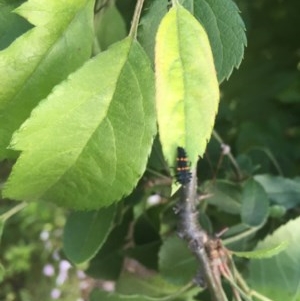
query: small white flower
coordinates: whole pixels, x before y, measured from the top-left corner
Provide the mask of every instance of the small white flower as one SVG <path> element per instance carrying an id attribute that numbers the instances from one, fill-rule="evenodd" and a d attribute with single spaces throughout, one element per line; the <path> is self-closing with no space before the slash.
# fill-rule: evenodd
<path id="1" fill-rule="evenodd" d="M 61 292 L 58 288 L 54 288 L 53 290 L 52 288 L 51 295 L 52 300 L 53 299 L 57 299 L 61 296 Z"/>
<path id="2" fill-rule="evenodd" d="M 85 274 L 82 270 L 78 270 L 77 272 L 77 276 L 79 279 L 83 279 L 87 277 L 86 276 Z"/>
<path id="3" fill-rule="evenodd" d="M 112 292 L 115 291 L 115 282 L 111 281 L 105 281 L 103 284 L 103 289 L 108 292 Z"/>
<path id="4" fill-rule="evenodd" d="M 66 273 L 72 266 L 69 261 L 65 260 L 61 260 L 63 261 L 60 261 L 59 266 L 60 271 L 63 272 L 65 271 Z"/>
<path id="5" fill-rule="evenodd" d="M 40 234 L 40 239 L 43 241 L 47 241 L 48 240 L 50 235 L 49 232 L 50 231 L 43 230 Z"/>
<path id="6" fill-rule="evenodd" d="M 152 206 L 157 205 L 161 202 L 161 196 L 157 194 L 154 194 L 150 196 L 147 199 L 147 204 Z"/>
<path id="7" fill-rule="evenodd" d="M 54 265 L 49 264 L 46 264 L 43 269 L 43 274 L 48 277 L 50 277 L 54 275 L 55 271 L 55 270 L 53 266 Z"/>
<path id="8" fill-rule="evenodd" d="M 67 280 L 68 276 L 69 275 L 65 272 L 61 272 L 61 274 L 60 272 L 56 279 L 56 285 L 60 286 Z"/>
<path id="9" fill-rule="evenodd" d="M 56 283 L 59 287 L 61 285 L 67 280 L 68 276 L 68 270 L 72 267 L 69 261 L 65 260 L 61 260 L 59 264 L 59 273 L 57 278 L 56 279 Z"/>

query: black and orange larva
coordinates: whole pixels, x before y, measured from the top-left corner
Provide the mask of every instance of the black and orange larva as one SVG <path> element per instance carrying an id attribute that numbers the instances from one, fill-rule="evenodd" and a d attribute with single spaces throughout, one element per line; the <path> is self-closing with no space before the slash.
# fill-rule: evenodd
<path id="1" fill-rule="evenodd" d="M 181 184 L 184 185 L 188 184 L 191 180 L 192 174 L 191 176 L 190 167 L 190 163 L 188 160 L 186 152 L 183 147 L 177 147 L 177 155 L 176 162 L 177 160 L 176 173 L 176 181 Z"/>

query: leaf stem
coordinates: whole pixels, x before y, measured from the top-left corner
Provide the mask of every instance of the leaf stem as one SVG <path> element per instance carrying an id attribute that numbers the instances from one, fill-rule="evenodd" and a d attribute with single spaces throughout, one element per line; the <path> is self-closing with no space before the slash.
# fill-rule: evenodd
<path id="1" fill-rule="evenodd" d="M 247 284 L 242 276 L 237 269 L 234 262 L 232 258 L 230 256 L 230 263 L 231 269 L 233 272 L 235 280 L 236 280 L 237 288 L 243 297 L 247 300 L 253 301 L 252 300 L 252 296 L 250 293 L 251 290 L 249 288 Z"/>
<path id="2" fill-rule="evenodd" d="M 244 279 L 234 265 L 233 268 L 234 268 L 235 276 L 239 285 L 243 291 L 245 291 L 247 294 L 248 295 L 252 297 L 252 296 L 257 298 L 258 299 L 262 301 L 275 301 L 271 299 L 270 299 L 254 290 L 250 289 L 248 285 L 247 284 Z"/>
<path id="3" fill-rule="evenodd" d="M 227 245 L 234 242 L 238 241 L 252 234 L 253 233 L 254 233 L 261 227 L 251 227 L 251 228 L 239 234 L 229 238 L 223 240 L 223 244 L 226 245 Z"/>
<path id="4" fill-rule="evenodd" d="M 223 275 L 227 280 L 233 288 L 235 288 L 242 297 L 247 301 L 253 301 L 251 297 L 250 297 L 235 283 L 234 279 L 231 278 L 231 277 L 224 275 Z"/>
<path id="5" fill-rule="evenodd" d="M 137 2 L 134 13 L 133 17 L 129 34 L 132 38 L 136 38 L 138 26 L 139 25 L 139 21 L 142 9 L 144 2 L 144 0 L 137 0 Z"/>
<path id="6" fill-rule="evenodd" d="M 167 176 L 150 168 L 147 168 L 147 171 L 152 174 L 158 177 L 163 179 L 167 179 L 171 181 L 170 178 L 170 176 Z"/>
<path id="7" fill-rule="evenodd" d="M 270 299 L 254 290 L 250 289 L 246 282 L 240 273 L 236 268 L 233 262 L 232 262 L 235 275 L 236 278 L 239 285 L 243 291 L 247 293 L 247 295 L 252 296 L 250 297 L 255 297 L 260 300 L 263 301 L 274 301 Z"/>
<path id="8" fill-rule="evenodd" d="M 22 203 L 21 203 L 15 206 L 0 216 L 0 219 L 4 222 L 9 218 L 26 207 L 29 204 L 24 202 Z"/>
<path id="9" fill-rule="evenodd" d="M 251 295 L 257 298 L 258 299 L 262 300 L 263 301 L 274 301 L 271 299 L 267 298 L 267 297 L 262 295 L 256 291 L 252 290 L 251 291 Z"/>

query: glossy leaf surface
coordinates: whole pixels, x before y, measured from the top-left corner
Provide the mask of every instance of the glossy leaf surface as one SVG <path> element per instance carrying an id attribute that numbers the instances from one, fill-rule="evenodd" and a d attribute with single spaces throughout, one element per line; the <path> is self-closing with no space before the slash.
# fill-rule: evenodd
<path id="1" fill-rule="evenodd" d="M 229 78 L 234 68 L 238 68 L 244 56 L 244 49 L 247 43 L 245 32 L 245 27 L 238 8 L 234 2 L 230 0 L 225 1 L 221 0 L 180 0 L 180 2 L 187 10 L 191 12 L 204 28 L 208 36 L 212 50 L 217 74 L 219 82 Z M 168 0 L 153 0 L 140 22 L 139 35 L 139 40 L 152 60 L 153 58 L 155 40 L 154 35 L 156 34 L 159 23 L 168 10 Z"/>
<path id="2" fill-rule="evenodd" d="M 15 10 L 21 16 L 35 26 L 13 42 L 10 46 L 0 52 L 0 80 L 1 84 L 0 97 L 0 159 L 14 155 L 6 149 L 14 131 L 29 117 L 31 111 L 38 103 L 42 99 L 48 95 L 52 88 L 80 66 L 90 57 L 93 38 L 92 31 L 93 1 L 87 0 L 62 1 L 58 0 L 49 1 L 42 0 L 29 0 Z"/>
<path id="3" fill-rule="evenodd" d="M 21 34 L 22 34 L 32 27 L 29 22 L 17 15 L 13 11 L 22 1 L 7 1 L 1 0 L 0 3 L 0 50 L 1 50 L 7 47 Z"/>
<path id="4" fill-rule="evenodd" d="M 131 192 L 144 171 L 156 129 L 154 105 L 154 83 L 153 72 L 146 55 L 138 43 L 128 38 L 116 44 L 87 63 L 80 69 L 54 90 L 52 94 L 35 110 L 14 137 L 12 147 L 23 152 L 14 167 L 4 191 L 5 197 L 27 201 L 41 199 L 77 209 L 93 209 L 109 205 Z"/>

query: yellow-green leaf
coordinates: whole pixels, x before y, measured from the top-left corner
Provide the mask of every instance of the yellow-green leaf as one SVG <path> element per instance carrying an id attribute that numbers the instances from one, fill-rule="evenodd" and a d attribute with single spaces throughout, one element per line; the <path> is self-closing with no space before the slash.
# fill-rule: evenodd
<path id="1" fill-rule="evenodd" d="M 95 209 L 112 204 L 131 192 L 145 170 L 153 139 L 156 132 L 156 126 L 154 100 L 154 75 L 149 61 L 144 51 L 138 43 L 130 38 L 120 41 L 88 62 L 54 90 L 32 113 L 30 117 L 14 135 L 11 147 L 22 152 L 5 186 L 3 193 L 5 197 L 17 200 L 34 201 L 40 199 L 75 209 Z"/>
<path id="2" fill-rule="evenodd" d="M 92 22 L 94 1 L 88 0 L 80 0 L 66 1 L 54 0 L 50 1 L 44 0 L 31 0 L 25 2 L 14 11 L 19 15 L 23 17 L 34 26 L 33 28 L 15 40 L 9 46 L 0 52 L 0 80 L 1 84 L 0 95 L 0 159 L 15 156 L 7 147 L 11 139 L 12 135 L 29 116 L 31 111 L 39 102 L 48 95 L 54 86 L 62 81 L 72 72 L 78 68 L 90 57 L 93 39 L 93 26 Z"/>
<path id="3" fill-rule="evenodd" d="M 164 154 L 169 163 L 173 162 L 175 155 L 175 150 L 177 146 L 181 146 L 185 148 L 193 165 L 195 165 L 199 155 L 202 156 L 204 152 L 208 141 L 211 135 L 218 107 L 219 95 L 218 83 L 209 42 L 206 32 L 197 20 L 184 8 L 179 5 L 172 8 L 165 16 L 160 24 L 156 38 L 155 58 L 156 78 L 156 102 L 160 135 L 162 145 Z"/>

